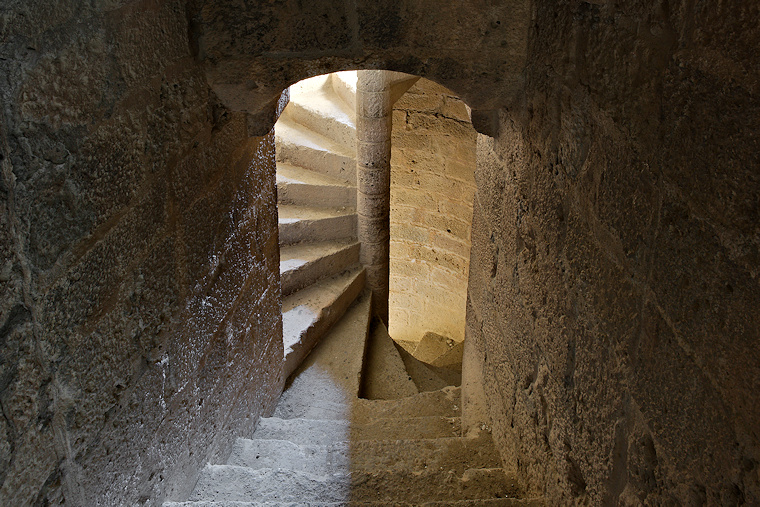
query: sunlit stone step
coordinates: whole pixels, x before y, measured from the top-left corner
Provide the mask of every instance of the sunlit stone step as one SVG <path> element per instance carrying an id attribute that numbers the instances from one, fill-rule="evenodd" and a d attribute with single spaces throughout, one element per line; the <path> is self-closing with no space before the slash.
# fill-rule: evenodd
<path id="1" fill-rule="evenodd" d="M 541 499 L 496 498 L 486 499 L 447 501 L 434 501 L 417 503 L 379 501 L 318 502 L 257 502 L 235 501 L 218 501 L 166 502 L 165 507 L 545 507 L 545 502 Z"/>
<path id="2" fill-rule="evenodd" d="M 450 471 L 460 475 L 470 468 L 497 468 L 502 465 L 489 433 L 482 432 L 475 436 L 408 440 L 356 440 L 336 442 L 327 445 L 305 444 L 296 444 L 287 440 L 255 439 L 237 439 L 227 464 L 257 469 L 266 468 L 286 468 L 318 475 L 328 475 L 336 470 L 367 471 L 383 470 L 424 472 L 429 470 Z"/>
<path id="3" fill-rule="evenodd" d="M 280 245 L 288 245 L 306 241 L 311 242 L 355 238 L 357 224 L 356 211 L 352 208 L 320 208 L 290 205 L 279 205 L 278 210 L 279 240 Z"/>
<path id="4" fill-rule="evenodd" d="M 280 271 L 283 296 L 286 296 L 311 284 L 322 278 L 334 275 L 343 271 L 359 261 L 359 243 L 353 240 L 337 240 L 332 241 L 313 243 L 300 243 L 292 245 L 282 245 L 280 253 Z"/>
<path id="5" fill-rule="evenodd" d="M 275 128 L 275 134 L 277 161 L 300 167 L 304 167 L 342 181 L 356 185 L 356 171 L 355 152 L 316 132 L 294 121 L 287 115 L 279 120 Z"/>
<path id="6" fill-rule="evenodd" d="M 409 439 L 419 439 L 457 437 L 461 435 L 461 421 L 459 417 L 428 416 L 424 417 L 398 418 L 382 418 L 362 424 L 355 424 L 346 420 L 342 421 L 298 418 L 286 419 L 275 417 L 261 418 L 252 439 L 271 439 L 288 440 L 297 444 L 326 445 L 342 441 Z"/>
<path id="7" fill-rule="evenodd" d="M 287 377 L 298 367 L 320 338 L 331 326 L 337 322 L 364 287 L 365 273 L 364 269 L 358 265 L 343 273 L 322 280 L 285 298 L 282 305 L 284 356 L 284 372 Z"/>
<path id="8" fill-rule="evenodd" d="M 356 134 L 355 119 L 355 113 L 333 89 L 329 82 L 324 87 L 306 92 L 302 92 L 295 87 L 291 87 L 291 98 L 285 113 L 294 121 L 340 144 L 350 150 L 354 150 Z"/>
<path id="9" fill-rule="evenodd" d="M 280 162 L 277 166 L 276 178 L 278 203 L 310 206 L 315 207 L 349 207 L 354 208 L 356 204 L 356 188 L 347 183 L 311 170 Z"/>
<path id="10" fill-rule="evenodd" d="M 517 483 L 500 468 L 467 470 L 461 475 L 448 471 L 402 472 L 382 470 L 371 472 L 340 472 L 327 475 L 318 475 L 286 469 L 257 469 L 228 465 L 208 465 L 202 472 L 190 500 L 235 501 L 339 502 L 356 501 L 374 501 L 419 503 L 429 501 L 449 501 L 500 498 L 512 496 L 517 492 Z"/>

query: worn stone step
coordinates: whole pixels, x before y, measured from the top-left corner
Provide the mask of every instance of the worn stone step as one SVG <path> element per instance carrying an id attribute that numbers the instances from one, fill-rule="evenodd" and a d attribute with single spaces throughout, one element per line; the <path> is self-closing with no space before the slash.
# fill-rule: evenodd
<path id="1" fill-rule="evenodd" d="M 280 250 L 280 271 L 283 296 L 288 296 L 294 292 L 314 283 L 319 279 L 337 274 L 359 261 L 359 243 L 352 240 L 334 240 L 325 242 L 311 243 L 301 243 L 293 245 L 283 245 Z"/>
<path id="2" fill-rule="evenodd" d="M 495 498 L 489 499 L 447 501 L 434 501 L 419 503 L 376 501 L 363 502 L 359 501 L 335 502 L 258 502 L 236 501 L 206 501 L 168 502 L 164 503 L 164 507 L 542 507 L 546 504 L 543 499 L 537 498 L 526 499 L 514 498 Z"/>
<path id="3" fill-rule="evenodd" d="M 278 121 L 275 130 L 276 151 L 277 161 L 309 169 L 348 183 L 356 186 L 356 171 L 355 152 L 346 148 L 332 140 L 300 124 L 285 116 Z"/>
<path id="4" fill-rule="evenodd" d="M 257 469 L 266 468 L 286 468 L 318 475 L 328 475 L 335 470 L 362 471 L 386 470 L 423 472 L 428 470 L 451 471 L 459 475 L 471 468 L 495 468 L 502 467 L 499 456 L 488 433 L 480 431 L 480 434 L 460 437 L 408 440 L 367 440 L 335 442 L 328 445 L 298 444 L 285 440 L 237 439 L 227 464 Z"/>
<path id="5" fill-rule="evenodd" d="M 365 272 L 361 266 L 356 265 L 351 269 L 335 276 L 324 279 L 283 299 L 282 308 L 284 354 L 284 372 L 287 377 L 295 371 L 317 342 L 343 315 L 364 288 Z M 358 392 L 358 377 L 356 380 Z"/>
<path id="6" fill-rule="evenodd" d="M 328 80 L 327 85 L 316 89 L 302 90 L 296 86 L 291 86 L 291 98 L 283 114 L 288 115 L 294 121 L 338 143 L 350 150 L 355 150 L 356 129 L 355 124 L 355 111 L 347 106 L 344 101 L 333 89 Z"/>
<path id="7" fill-rule="evenodd" d="M 461 408 L 460 401 L 461 391 L 459 387 L 450 386 L 437 391 L 421 393 L 411 396 L 394 400 L 370 400 L 362 399 L 356 400 L 356 406 L 353 416 L 353 421 L 363 424 L 379 419 L 390 418 L 406 418 L 432 416 L 457 417 L 461 416 Z"/>
<path id="8" fill-rule="evenodd" d="M 402 359 L 406 369 L 410 377 L 420 392 L 435 391 L 443 387 L 452 385 L 457 386 L 461 385 L 461 372 L 454 370 L 441 367 L 437 367 L 421 361 L 398 345 L 397 349 Z"/>
<path id="9" fill-rule="evenodd" d="M 459 342 L 450 349 L 447 352 L 436 358 L 431 363 L 432 365 L 438 367 L 447 368 L 461 372 L 462 366 L 464 347 L 464 341 Z"/>
<path id="10" fill-rule="evenodd" d="M 367 351 L 367 361 L 362 377 L 362 397 L 369 399 L 397 399 L 417 394 L 419 390 L 409 375 L 402 359 L 384 324 L 378 320 L 374 320 L 372 326 Z"/>
<path id="11" fill-rule="evenodd" d="M 422 393 L 410 397 L 393 400 L 346 399 L 338 401 L 334 399 L 306 389 L 303 396 L 291 397 L 286 390 L 275 409 L 274 416 L 285 419 L 302 418 L 309 419 L 348 420 L 357 425 L 366 424 L 379 419 L 392 418 L 405 418 L 431 416 L 456 417 L 461 416 L 460 391 L 459 387 L 448 387 L 439 391 Z"/>
<path id="12" fill-rule="evenodd" d="M 430 501 L 451 501 L 516 497 L 518 490 L 515 480 L 507 477 L 503 469 L 469 469 L 461 476 L 449 471 L 426 471 L 421 473 L 388 471 L 335 473 L 325 476 L 309 474 L 288 469 L 257 469 L 228 465 L 208 465 L 202 472 L 189 500 L 234 501 L 326 502 L 373 501 L 418 503 Z"/>
<path id="13" fill-rule="evenodd" d="M 428 416 L 426 417 L 398 418 L 388 418 L 380 419 L 364 424 L 353 424 L 348 421 L 325 420 L 296 418 L 292 419 L 282 419 L 277 417 L 261 418 L 252 438 L 288 440 L 297 444 L 326 445 L 342 441 L 409 439 L 418 439 L 456 437 L 461 435 L 461 421 L 460 417 Z"/>
<path id="14" fill-rule="evenodd" d="M 331 79 L 330 83 L 335 93 L 341 98 L 348 109 L 355 111 L 356 107 L 356 95 L 357 71 L 344 71 L 330 74 Z"/>
<path id="15" fill-rule="evenodd" d="M 357 219 L 355 210 L 351 208 L 320 208 L 290 205 L 279 205 L 278 212 L 279 244 L 284 245 L 293 244 L 306 241 L 315 242 L 332 240 L 356 238 Z"/>
<path id="16" fill-rule="evenodd" d="M 305 205 L 315 207 L 343 207 L 356 208 L 356 189 L 347 183 L 308 169 L 278 162 L 276 171 L 277 193 L 278 203 L 283 204 Z"/>

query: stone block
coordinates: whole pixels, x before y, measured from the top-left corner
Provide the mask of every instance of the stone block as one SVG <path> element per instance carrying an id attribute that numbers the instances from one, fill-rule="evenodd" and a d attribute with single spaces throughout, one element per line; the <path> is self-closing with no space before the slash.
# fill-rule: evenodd
<path id="1" fill-rule="evenodd" d="M 370 117 L 358 116 L 356 119 L 357 143 L 360 144 L 364 142 L 373 143 L 382 143 L 390 139 L 391 135 L 392 121 L 392 117 L 389 115 L 382 117 Z"/>
<path id="2" fill-rule="evenodd" d="M 176 0 L 160 4 L 144 1 L 131 3 L 122 8 L 109 13 L 106 19 L 115 41 L 115 59 L 119 73 L 127 88 L 139 88 L 166 69 L 165 68 L 186 57 L 188 48 L 185 40 L 188 29 L 186 17 L 182 15 L 182 4 Z M 157 48 L 161 48 L 160 56 L 156 54 Z"/>
<path id="3" fill-rule="evenodd" d="M 390 94 L 387 90 L 375 91 L 367 91 L 357 89 L 356 100 L 357 108 L 356 113 L 357 117 L 368 118 L 385 118 L 391 114 Z"/>
<path id="4" fill-rule="evenodd" d="M 357 211 L 360 216 L 369 216 L 388 215 L 390 208 L 390 197 L 388 193 L 366 194 L 361 191 L 357 191 L 356 197 L 357 203 Z"/>
<path id="5" fill-rule="evenodd" d="M 356 170 L 357 178 L 357 190 L 367 195 L 383 195 L 387 194 L 390 187 L 390 168 L 386 167 L 367 167 L 362 165 L 358 165 Z"/>
<path id="6" fill-rule="evenodd" d="M 690 206 L 670 194 L 664 199 L 660 213 L 660 226 L 656 241 L 658 247 L 653 252 L 653 268 L 651 280 L 657 303 L 676 335 L 690 352 L 703 371 L 715 379 L 713 383 L 720 390 L 721 398 L 735 415 L 735 424 L 754 438 L 760 438 L 760 433 L 752 422 L 756 415 L 760 417 L 759 407 L 740 393 L 755 388 L 753 379 L 760 377 L 760 364 L 751 329 L 760 324 L 754 308 L 759 304 L 757 284 L 741 265 L 731 260 L 730 253 L 723 247 L 717 233 L 697 216 Z"/>
<path id="7" fill-rule="evenodd" d="M 379 142 L 357 142 L 357 163 L 360 167 L 364 163 L 366 166 L 371 161 L 372 167 L 381 168 L 389 167 L 391 160 L 391 140 L 384 140 Z"/>

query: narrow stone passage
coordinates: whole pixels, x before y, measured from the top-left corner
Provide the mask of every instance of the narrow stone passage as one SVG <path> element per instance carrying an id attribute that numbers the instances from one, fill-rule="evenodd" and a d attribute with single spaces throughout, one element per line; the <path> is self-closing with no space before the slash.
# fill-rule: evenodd
<path id="1" fill-rule="evenodd" d="M 365 292 L 323 339 L 291 378 L 272 417 L 262 419 L 252 439 L 238 439 L 226 464 L 211 464 L 205 468 L 188 502 L 168 503 L 164 507 L 300 506 L 379 505 L 525 506 L 542 505 L 541 499 L 520 499 L 516 480 L 505 473 L 489 433 L 481 430 L 462 436 L 460 388 L 453 386 L 386 400 L 369 400 L 358 397 L 362 378 L 380 373 L 370 371 L 372 363 L 364 360 L 369 330 L 385 332 L 379 320 L 370 325 L 369 295 Z M 385 381 L 402 384 L 411 378 L 403 367 Z"/>
<path id="2" fill-rule="evenodd" d="M 461 411 L 462 348 L 443 336 L 429 333 L 418 342 L 395 343 L 383 322 L 388 310 L 378 312 L 377 295 L 387 300 L 388 293 L 365 281 L 366 264 L 360 257 L 362 213 L 375 213 L 356 205 L 363 188 L 356 181 L 368 179 L 361 163 L 356 165 L 356 86 L 355 73 L 340 73 L 309 79 L 291 87 L 291 99 L 276 126 L 278 195 L 285 373 L 290 377 L 272 417 L 261 419 L 251 439 L 237 439 L 227 463 L 206 466 L 187 502 L 164 504 L 173 507 L 316 505 L 539 505 L 541 501 L 520 499 L 516 478 L 507 476 L 486 426 L 463 435 Z M 387 78 L 390 94 L 401 95 L 417 79 L 403 74 Z M 371 191 L 386 197 L 380 214 L 386 221 L 390 181 L 384 181 Z M 387 258 L 388 229 L 385 223 L 385 253 Z M 384 146 L 387 166 L 389 146 Z"/>

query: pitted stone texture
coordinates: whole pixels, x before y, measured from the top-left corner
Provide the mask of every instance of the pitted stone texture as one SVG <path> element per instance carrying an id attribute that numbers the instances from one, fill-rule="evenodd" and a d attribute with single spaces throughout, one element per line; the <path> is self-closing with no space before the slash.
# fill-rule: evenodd
<path id="1" fill-rule="evenodd" d="M 758 168 L 759 56 L 751 50 L 760 40 L 756 6 L 740 3 L 700 5 L 683 4 L 537 2 L 523 108 L 502 112 L 498 139 L 479 139 L 477 189 L 469 288 L 468 338 L 478 343 L 494 434 L 507 465 L 520 473 L 531 491 L 544 491 L 550 504 L 752 504 L 760 502 L 760 406 L 757 395 L 760 378 L 758 262 L 760 217 L 757 206 L 760 183 L 752 168 Z"/>
<path id="2" fill-rule="evenodd" d="M 0 428 L 0 505 L 108 505 L 159 504 L 166 495 L 186 496 L 203 462 L 227 455 L 233 436 L 251 432 L 260 414 L 269 411 L 281 387 L 278 285 L 273 136 L 250 139 L 245 115 L 227 110 L 210 89 L 188 46 L 188 21 L 184 1 L 88 2 L 76 0 L 54 5 L 48 1 L 4 2 L 0 16 L 0 103 L 0 301 L 0 395 L 4 415 Z"/>
<path id="3" fill-rule="evenodd" d="M 453 90 L 476 109 L 492 110 L 512 103 L 521 85 L 531 16 L 531 4 L 524 0 L 512 0 L 495 3 L 482 0 L 459 0 L 443 4 L 435 1 L 362 1 L 315 2 L 305 5 L 250 3 L 244 8 L 232 0 L 200 2 L 193 14 L 192 40 L 197 40 L 212 88 L 230 109 L 254 112 L 267 106 L 290 84 L 315 75 L 349 69 L 387 69 L 425 77 L 437 81 Z"/>

